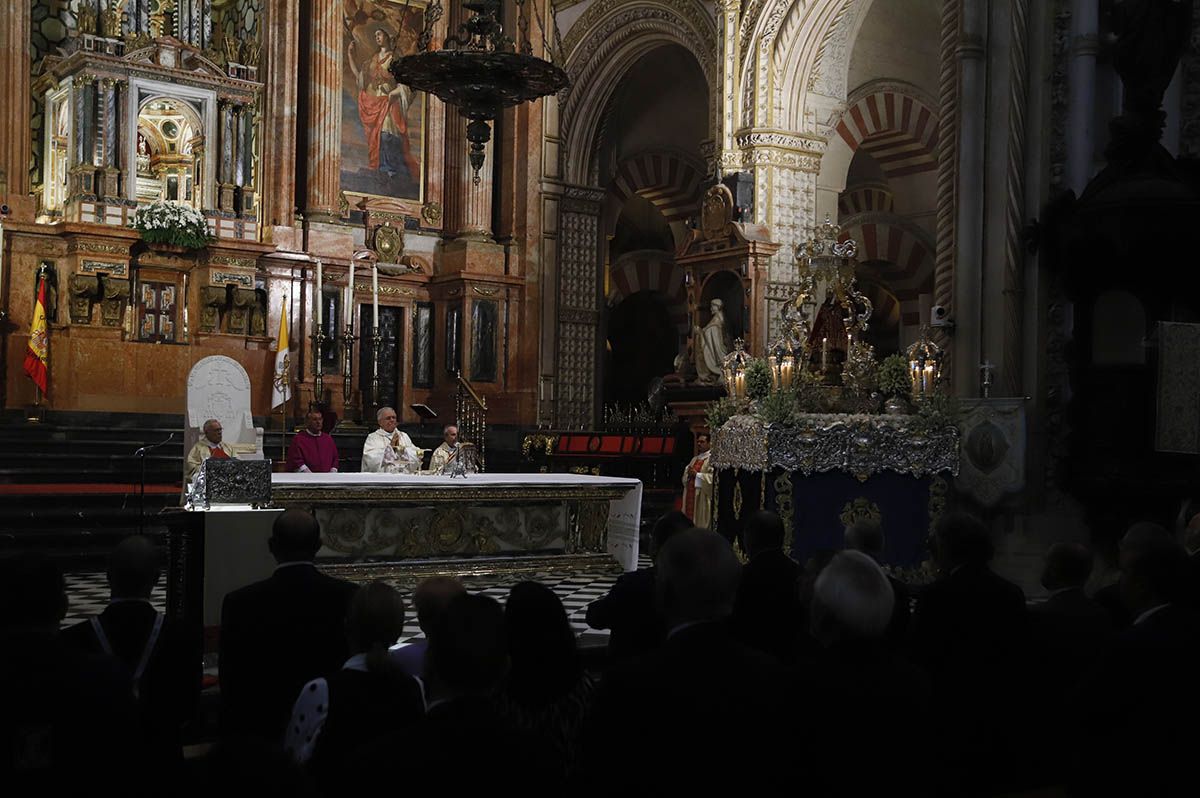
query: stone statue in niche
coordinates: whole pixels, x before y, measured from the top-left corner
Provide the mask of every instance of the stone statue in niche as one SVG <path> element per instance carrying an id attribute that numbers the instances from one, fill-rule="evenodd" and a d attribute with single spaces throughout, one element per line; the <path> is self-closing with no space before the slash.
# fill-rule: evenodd
<path id="1" fill-rule="evenodd" d="M 100 300 L 101 292 L 98 275 L 72 274 L 69 283 L 69 301 L 71 324 L 89 324 L 91 320 L 92 307 L 94 303 Z"/>
<path id="2" fill-rule="evenodd" d="M 228 301 L 227 290 L 225 286 L 205 286 L 200 289 L 201 316 L 200 320 L 199 331 L 205 333 L 216 333 L 221 331 L 221 318 L 227 307 Z"/>
<path id="3" fill-rule="evenodd" d="M 710 301 L 711 318 L 704 328 L 697 327 L 695 331 L 697 383 L 707 385 L 719 384 L 723 377 L 723 362 L 730 349 L 725 323 L 723 301 L 717 297 Z"/>
<path id="4" fill-rule="evenodd" d="M 103 325 L 109 327 L 121 327 L 123 323 L 123 317 L 130 300 L 131 287 L 128 279 L 115 278 L 108 275 L 102 275 L 103 296 L 101 303 L 101 320 Z"/>

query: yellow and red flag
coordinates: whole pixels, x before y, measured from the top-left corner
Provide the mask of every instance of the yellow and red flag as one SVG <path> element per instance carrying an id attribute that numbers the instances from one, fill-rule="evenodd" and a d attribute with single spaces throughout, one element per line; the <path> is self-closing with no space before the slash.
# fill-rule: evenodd
<path id="1" fill-rule="evenodd" d="M 24 371 L 43 393 L 47 393 L 48 329 L 45 310 L 46 302 L 46 282 L 44 276 L 39 279 L 37 299 L 30 330 L 30 336 L 24 362 Z"/>

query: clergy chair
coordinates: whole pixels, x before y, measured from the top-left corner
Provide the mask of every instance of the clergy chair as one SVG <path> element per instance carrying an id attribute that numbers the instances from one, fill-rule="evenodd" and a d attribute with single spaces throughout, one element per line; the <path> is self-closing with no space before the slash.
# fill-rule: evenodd
<path id="1" fill-rule="evenodd" d="M 241 364 L 229 357 L 217 355 L 204 358 L 196 363 L 189 374 L 187 386 L 187 412 L 184 425 L 184 449 L 185 455 L 203 435 L 202 425 L 209 419 L 217 419 L 223 427 L 223 440 L 240 460 L 264 460 L 264 428 L 254 426 L 251 408 L 251 383 L 247 373 Z"/>

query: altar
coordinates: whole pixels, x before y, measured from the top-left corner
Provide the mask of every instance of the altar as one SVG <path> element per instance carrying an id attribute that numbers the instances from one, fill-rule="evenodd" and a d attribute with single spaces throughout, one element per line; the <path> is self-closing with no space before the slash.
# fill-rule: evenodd
<path id="1" fill-rule="evenodd" d="M 411 585 L 428 575 L 530 575 L 540 572 L 619 571 L 637 568 L 642 484 L 635 479 L 568 474 L 474 474 L 464 478 L 361 473 L 284 473 L 271 475 L 271 503 L 264 506 L 216 503 L 173 512 L 169 518 L 168 613 L 196 628 L 212 629 L 220 624 L 221 605 L 227 592 L 270 576 L 276 566 L 266 546 L 273 522 L 284 509 L 297 508 L 313 513 L 321 523 L 322 544 L 316 565 L 331 574 L 359 582 L 380 578 Z"/>

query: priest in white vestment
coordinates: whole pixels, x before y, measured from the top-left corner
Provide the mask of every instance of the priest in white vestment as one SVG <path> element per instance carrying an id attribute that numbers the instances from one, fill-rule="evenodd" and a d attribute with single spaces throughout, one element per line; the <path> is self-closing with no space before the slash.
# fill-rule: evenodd
<path id="1" fill-rule="evenodd" d="M 212 457 L 220 459 L 237 459 L 231 447 L 222 441 L 223 429 L 221 423 L 215 419 L 209 419 L 204 424 L 202 428 L 203 435 L 190 450 L 186 459 L 185 480 L 190 483 L 195 477 L 204 461 Z"/>
<path id="2" fill-rule="evenodd" d="M 397 414 L 393 408 L 383 407 L 377 413 L 379 428 L 367 436 L 364 444 L 360 471 L 364 473 L 391 473 L 414 474 L 419 471 L 421 463 L 421 452 L 412 442 L 407 434 L 396 429 L 397 423 Z"/>
<path id="3" fill-rule="evenodd" d="M 444 427 L 444 442 L 435 449 L 431 457 L 430 473 L 435 475 L 442 474 L 445 468 L 457 454 L 458 427 L 452 424 Z"/>

